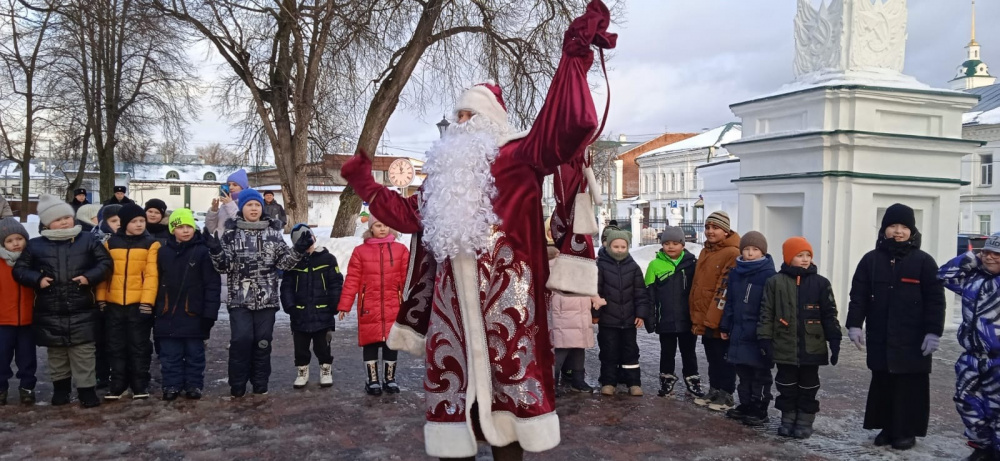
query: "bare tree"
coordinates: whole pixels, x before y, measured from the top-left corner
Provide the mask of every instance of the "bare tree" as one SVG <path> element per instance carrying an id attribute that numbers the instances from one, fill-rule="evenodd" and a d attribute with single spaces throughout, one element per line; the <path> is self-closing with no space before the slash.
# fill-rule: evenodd
<path id="1" fill-rule="evenodd" d="M 202 162 L 209 165 L 231 165 L 237 163 L 237 157 L 236 153 L 219 143 L 212 143 L 195 149 L 195 153 Z"/>
<path id="2" fill-rule="evenodd" d="M 140 138 L 127 138 L 120 141 L 115 150 L 115 157 L 117 162 L 131 163 L 132 164 L 149 162 L 152 158 L 155 150 L 160 149 L 152 139 L 145 137 Z"/>
<path id="3" fill-rule="evenodd" d="M 34 149 L 42 131 L 48 124 L 47 87 L 53 83 L 45 72 L 52 62 L 46 46 L 47 33 L 52 24 L 52 12 L 39 5 L 43 11 L 36 10 L 32 5 L 15 0 L 6 0 L 3 4 L 2 16 L 3 24 L 0 28 L 3 32 L 0 42 L 0 63 L 2 70 L 0 77 L 0 134 L 4 156 L 18 164 L 21 171 L 21 205 L 18 210 L 22 221 L 27 219 L 30 185 L 30 166 L 35 154 Z"/>
<path id="4" fill-rule="evenodd" d="M 156 147 L 156 157 L 159 162 L 171 164 L 176 163 L 186 163 L 183 148 L 177 143 L 168 141 L 160 144 Z"/>

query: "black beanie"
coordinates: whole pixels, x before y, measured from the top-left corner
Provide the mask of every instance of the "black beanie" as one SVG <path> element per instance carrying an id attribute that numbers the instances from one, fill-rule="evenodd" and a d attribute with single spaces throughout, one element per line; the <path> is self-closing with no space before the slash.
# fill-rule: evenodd
<path id="1" fill-rule="evenodd" d="M 118 216 L 120 219 L 120 223 L 121 229 L 124 229 L 134 218 L 139 217 L 145 218 L 145 211 L 137 205 L 133 204 L 124 204 L 118 212 Z"/>
<path id="2" fill-rule="evenodd" d="M 145 204 L 144 210 L 155 209 L 159 210 L 162 216 L 166 214 L 167 206 L 163 200 L 154 198 L 149 200 Z"/>
<path id="3" fill-rule="evenodd" d="M 883 217 L 880 231 L 880 235 L 884 235 L 886 229 L 890 226 L 896 224 L 901 224 L 910 229 L 911 233 L 917 233 L 914 210 L 906 205 L 896 203 L 887 208 Z"/>

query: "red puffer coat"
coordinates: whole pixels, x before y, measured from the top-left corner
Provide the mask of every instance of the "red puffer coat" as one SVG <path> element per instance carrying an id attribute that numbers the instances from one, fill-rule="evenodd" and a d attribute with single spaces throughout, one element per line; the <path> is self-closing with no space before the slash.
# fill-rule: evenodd
<path id="1" fill-rule="evenodd" d="M 405 245 L 394 241 L 394 236 L 381 239 L 370 238 L 354 249 L 348 267 L 338 308 L 342 312 L 350 312 L 356 296 L 358 300 L 358 338 L 360 346 L 386 341 L 392 325 L 396 320 L 405 284 L 409 260 L 409 252 Z"/>

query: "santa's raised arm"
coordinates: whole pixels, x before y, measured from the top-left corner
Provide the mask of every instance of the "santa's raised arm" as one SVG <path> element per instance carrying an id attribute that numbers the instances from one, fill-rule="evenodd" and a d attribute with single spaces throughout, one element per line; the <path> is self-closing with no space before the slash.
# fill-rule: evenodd
<path id="1" fill-rule="evenodd" d="M 463 93 L 456 106 L 457 121 L 428 152 L 423 171 L 427 176 L 417 195 L 406 198 L 374 181 L 369 158 L 359 154 L 344 164 L 341 174 L 368 204 L 373 215 L 394 229 L 413 234 L 410 271 L 399 316 L 389 335 L 390 347 L 426 356 L 426 450 L 430 456 L 450 458 L 475 456 L 477 439 L 512 450 L 544 451 L 559 444 L 558 418 L 554 409 L 553 355 L 549 337 L 546 282 L 549 276 L 541 202 L 543 178 L 566 164 L 580 164 L 598 121 L 586 77 L 595 57 L 591 46 L 614 48 L 616 36 L 608 33 L 609 13 L 602 1 L 594 0 L 565 33 L 562 57 L 541 110 L 528 132 L 515 133 L 510 127 L 500 87 L 488 84 L 476 85 Z M 582 257 L 578 269 L 581 294 L 596 289 L 596 265 Z M 560 192 L 556 200 L 573 200 Z"/>

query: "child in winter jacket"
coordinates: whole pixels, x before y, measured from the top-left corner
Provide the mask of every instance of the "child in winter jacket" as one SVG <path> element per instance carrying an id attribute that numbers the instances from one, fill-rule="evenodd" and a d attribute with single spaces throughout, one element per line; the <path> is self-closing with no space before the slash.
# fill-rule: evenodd
<path id="1" fill-rule="evenodd" d="M 211 207 L 206 214 L 205 223 L 205 229 L 221 237 L 226 230 L 226 224 L 229 220 L 237 218 L 238 212 L 242 210 L 238 206 L 239 194 L 244 190 L 249 189 L 249 183 L 248 176 L 245 169 L 241 169 L 228 176 L 226 183 L 227 192 L 220 197 L 213 199 Z"/>
<path id="2" fill-rule="evenodd" d="M 962 296 L 962 322 L 958 329 L 958 340 L 964 351 L 956 363 L 957 382 L 954 402 L 966 428 L 965 435 L 974 451 L 968 460 L 1000 460 L 1000 414 L 989 410 L 1000 406 L 1000 395 L 988 390 L 1000 374 L 997 357 L 1000 352 L 1000 277 L 1000 233 L 995 233 L 987 241 L 979 255 L 969 252 L 953 259 L 941 267 L 938 277 L 944 281 L 945 287 Z"/>
<path id="3" fill-rule="evenodd" d="M 79 207 L 76 212 L 76 224 L 81 226 L 83 232 L 93 232 L 95 228 L 99 225 L 98 215 L 101 209 L 101 205 L 88 203 Z"/>
<path id="4" fill-rule="evenodd" d="M 727 411 L 726 416 L 754 426 L 765 424 L 768 420 L 767 410 L 771 399 L 772 371 L 773 364 L 762 356 L 757 335 L 757 325 L 760 318 L 761 306 L 765 283 L 776 273 L 773 259 L 767 252 L 767 239 L 759 232 L 751 231 L 742 236 L 740 244 L 741 255 L 737 260 L 737 265 L 729 274 L 727 296 L 720 328 L 723 339 L 729 340 L 728 361 L 735 365 L 739 383 L 737 389 L 739 395 L 740 405 Z"/>
<path id="5" fill-rule="evenodd" d="M 784 242 L 782 249 L 784 262 L 778 275 L 772 277 L 766 281 L 757 333 L 762 354 L 766 363 L 772 361 L 778 365 L 774 381 L 779 393 L 774 406 L 782 412 L 781 425 L 778 430 L 778 435 L 799 438 L 810 438 L 815 417 L 820 405 L 816 397 L 820 386 L 818 367 L 827 364 L 836 365 L 839 357 L 841 334 L 833 292 L 829 280 L 817 273 L 816 266 L 812 263 L 813 249 L 807 240 L 801 237 L 792 237 Z"/>
<path id="6" fill-rule="evenodd" d="M 78 397 L 83 407 L 94 407 L 100 404 L 95 389 L 95 344 L 99 331 L 99 310 L 94 301 L 93 285 L 103 282 L 111 271 L 112 261 L 107 251 L 93 235 L 81 232 L 80 226 L 74 226 L 73 208 L 56 196 L 44 194 L 39 197 L 38 213 L 42 228 L 40 236 L 30 240 L 14 266 L 13 275 L 17 283 L 34 289 L 35 301 L 32 316 L 32 327 L 36 344 L 48 348 L 49 371 L 53 384 L 52 406 L 69 404 L 73 378 L 76 380 Z"/>
<path id="7" fill-rule="evenodd" d="M 551 312 L 550 328 L 552 345 L 555 350 L 555 377 L 558 383 L 560 375 L 565 376 L 560 384 L 567 385 L 572 392 L 590 393 L 594 390 L 585 381 L 585 350 L 594 347 L 594 332 L 590 314 L 593 303 L 592 297 L 570 296 L 553 291 L 550 298 Z M 559 252 L 555 247 L 550 228 L 550 219 L 545 222 L 548 256 L 550 268 Z"/>
<path id="8" fill-rule="evenodd" d="M 104 313 L 104 326 L 111 369 L 111 382 L 104 400 L 118 400 L 131 388 L 133 399 L 145 399 L 149 397 L 150 367 L 152 348 L 150 335 L 153 324 L 153 305 L 156 301 L 158 278 L 157 258 L 161 245 L 145 231 L 145 211 L 137 205 L 130 203 L 122 206 L 118 214 L 123 224 L 104 244 L 114 262 L 114 268 L 110 278 L 97 286 L 96 297 L 99 306 Z"/>
<path id="9" fill-rule="evenodd" d="M 384 391 L 388 393 L 399 393 L 399 388 L 394 379 L 397 353 L 385 344 L 399 310 L 408 271 L 409 251 L 405 246 L 395 241 L 395 237 L 390 228 L 371 215 L 369 222 L 369 230 L 364 233 L 364 243 L 356 247 L 351 256 L 338 307 L 340 320 L 344 319 L 357 297 L 358 315 L 358 341 L 362 348 L 367 377 L 365 388 L 368 395 L 380 395 Z M 379 385 L 378 368 L 379 349 L 384 363 L 384 382 Z"/>
<path id="10" fill-rule="evenodd" d="M 170 239 L 171 235 L 166 217 L 167 206 L 163 200 L 153 198 L 146 202 L 144 208 L 146 220 L 146 228 L 147 232 L 161 243 L 161 246 Z"/>
<path id="11" fill-rule="evenodd" d="M 220 306 L 221 277 L 212 264 L 209 250 L 197 228 L 192 211 L 186 207 L 172 212 L 168 225 L 172 236 L 159 250 L 157 261 L 160 275 L 155 307 L 154 336 L 160 344 L 159 359 L 161 364 L 163 399 L 169 401 L 176 400 L 182 391 L 188 399 L 200 399 L 202 394 L 206 364 L 205 343 L 217 319 Z"/>
<path id="12" fill-rule="evenodd" d="M 602 306 L 593 310 L 592 314 L 599 326 L 598 332 L 599 356 L 601 364 L 600 382 L 602 395 L 614 395 L 620 376 L 624 379 L 631 396 L 642 396 L 637 329 L 642 327 L 649 314 L 649 300 L 641 269 L 629 253 L 632 235 L 627 231 L 608 230 L 606 245 L 598 251 L 598 293 Z"/>
<path id="13" fill-rule="evenodd" d="M 292 249 L 285 243 L 279 223 L 263 214 L 263 197 L 255 189 L 245 189 L 239 193 L 239 211 L 236 217 L 225 222 L 225 232 L 220 239 L 215 237 L 207 226 L 203 233 L 215 269 L 227 276 L 228 294 L 227 308 L 229 312 L 231 335 L 229 354 L 229 381 L 231 395 L 236 398 L 244 397 L 249 381 L 252 385 L 254 394 L 263 395 L 267 393 L 271 369 L 270 358 L 275 318 L 279 306 L 279 280 L 277 271 L 292 270 L 314 242 L 311 234 L 301 236 Z"/>
<path id="14" fill-rule="evenodd" d="M 729 346 L 728 341 L 721 338 L 719 327 L 724 309 L 729 272 L 735 266 L 739 251 L 740 235 L 730 228 L 730 219 L 724 211 L 712 212 L 706 220 L 704 248 L 698 257 L 689 300 L 693 334 L 701 336 L 708 365 L 709 391 L 702 397 L 693 401 L 700 406 L 711 406 L 719 411 L 726 411 L 734 405 L 733 393 L 736 387 L 736 374 L 735 367 L 725 359 Z"/>
<path id="15" fill-rule="evenodd" d="M 123 205 L 115 204 L 102 206 L 98 214 L 98 218 L 99 224 L 92 230 L 102 243 L 106 242 L 110 237 L 116 233 L 120 227 L 120 219 L 118 214 Z"/>
<path id="16" fill-rule="evenodd" d="M 648 266 L 645 277 L 645 283 L 649 290 L 652 309 L 652 319 L 646 326 L 647 331 L 659 333 L 660 345 L 660 388 L 658 395 L 662 397 L 670 394 L 677 380 L 675 373 L 675 356 L 679 346 L 683 366 L 682 371 L 688 392 L 697 397 L 704 397 L 698 370 L 698 363 L 695 349 L 696 337 L 691 331 L 691 320 L 689 306 L 689 297 L 697 259 L 685 249 L 685 240 L 683 230 L 677 227 L 668 227 L 660 234 L 661 248 Z"/>
<path id="17" fill-rule="evenodd" d="M 32 405 L 36 402 L 34 390 L 36 382 L 35 372 L 37 367 L 35 344 L 32 332 L 32 307 L 34 300 L 34 292 L 28 287 L 20 285 L 13 278 L 13 267 L 23 251 L 28 239 L 28 233 L 17 219 L 8 217 L 0 220 L 0 256 L 3 260 L 0 264 L 0 319 L 0 406 L 6 405 L 8 394 L 8 380 L 14 376 L 11 366 L 12 359 L 16 363 L 19 382 L 19 396 L 21 404 Z"/>
<path id="18" fill-rule="evenodd" d="M 929 375 L 932 367 L 931 355 L 937 350 L 945 319 L 945 301 L 943 285 L 937 277 L 937 264 L 931 256 L 920 249 L 921 235 L 916 227 L 914 211 L 906 205 L 894 204 L 886 209 L 879 232 L 875 249 L 866 254 L 859 263 L 852 282 L 847 320 L 849 338 L 860 349 L 866 342 L 862 327 L 867 326 L 867 365 L 872 372 L 864 423 L 864 429 L 882 429 L 875 439 L 877 446 L 890 445 L 899 451 L 914 447 L 917 438 L 926 435 L 930 411 Z"/>
<path id="19" fill-rule="evenodd" d="M 281 302 L 283 310 L 290 316 L 294 348 L 294 359 L 298 374 L 292 386 L 297 389 L 303 389 L 308 382 L 311 357 L 309 348 L 311 344 L 320 366 L 320 387 L 329 387 L 333 385 L 332 372 L 332 356 L 330 350 L 330 334 L 335 328 L 335 309 L 340 299 L 343 281 L 336 258 L 326 248 L 316 248 L 315 243 L 292 270 L 285 272 L 281 285 Z M 311 232 L 307 224 L 297 224 L 293 229 L 291 235 L 294 242 Z"/>

